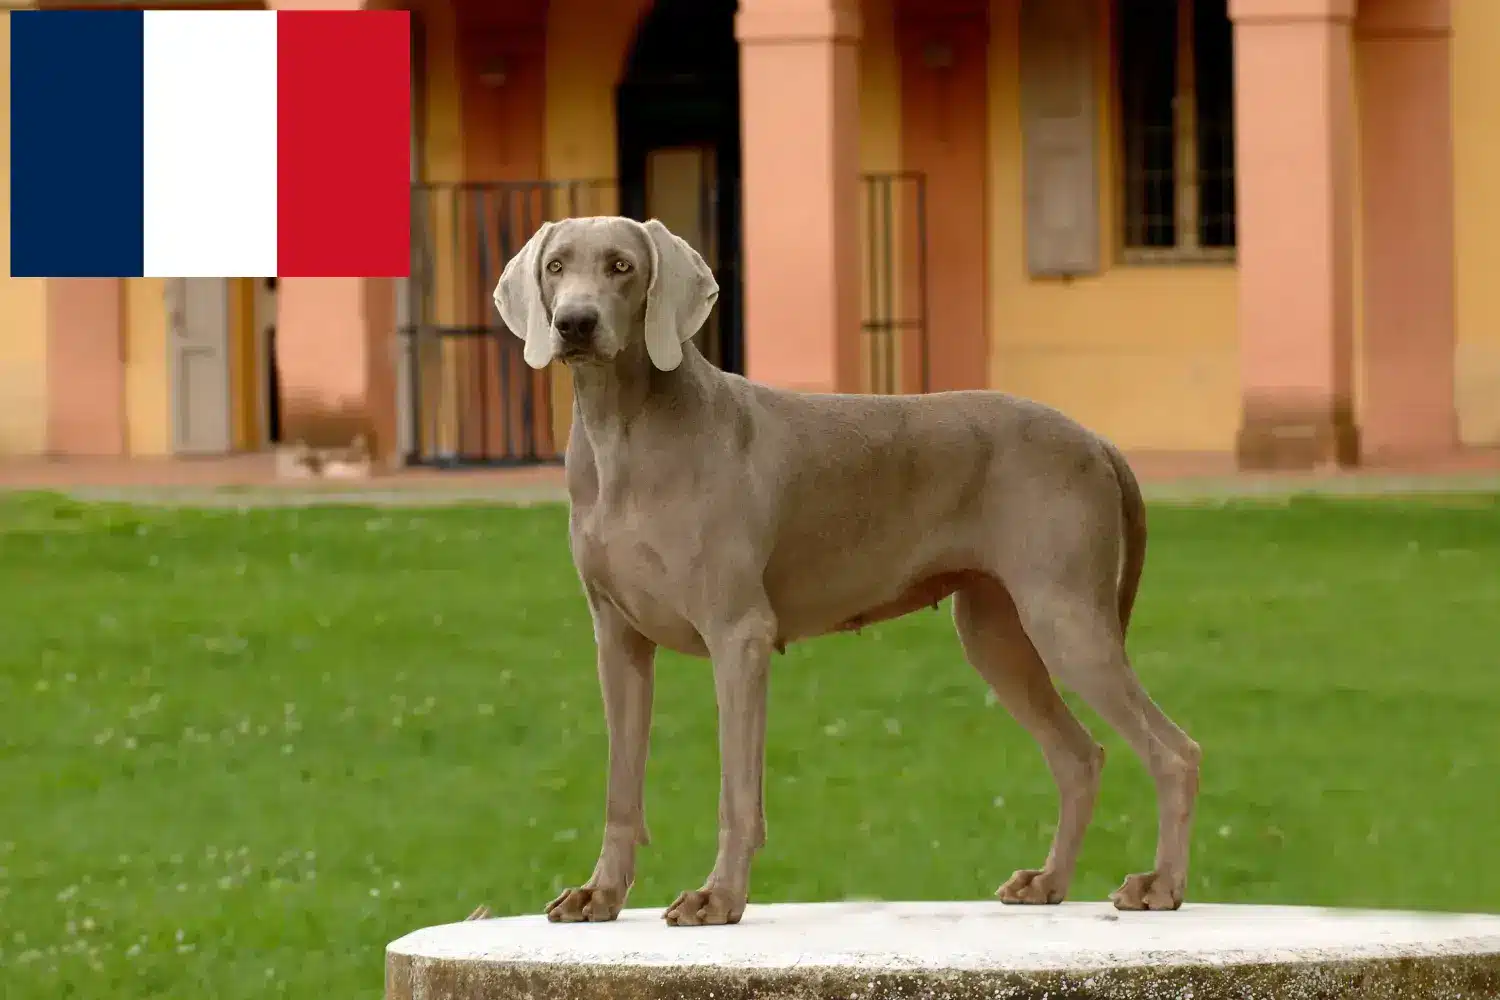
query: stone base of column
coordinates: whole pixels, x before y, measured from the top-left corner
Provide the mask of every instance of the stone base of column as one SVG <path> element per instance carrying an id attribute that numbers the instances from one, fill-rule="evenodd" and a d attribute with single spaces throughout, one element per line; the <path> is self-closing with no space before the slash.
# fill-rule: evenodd
<path id="1" fill-rule="evenodd" d="M 1278 396 L 1273 398 L 1252 397 L 1245 400 L 1241 427 L 1237 437 L 1236 454 L 1239 467 L 1249 471 L 1303 471 L 1332 466 L 1353 468 L 1360 462 L 1360 433 L 1355 420 L 1352 402 L 1345 400 L 1314 400 Z"/>

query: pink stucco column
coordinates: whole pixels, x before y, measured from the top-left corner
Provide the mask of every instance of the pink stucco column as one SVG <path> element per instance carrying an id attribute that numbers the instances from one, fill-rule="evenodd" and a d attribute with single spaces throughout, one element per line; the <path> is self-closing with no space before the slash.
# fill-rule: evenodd
<path id="1" fill-rule="evenodd" d="M 1308 468 L 1332 463 L 1355 464 L 1360 453 L 1353 409 L 1353 229 L 1354 129 L 1351 29 L 1354 0 L 1230 0 L 1230 14 L 1234 22 L 1238 196 L 1239 309 L 1243 410 L 1237 449 L 1240 465 L 1249 468 Z"/>
<path id="2" fill-rule="evenodd" d="M 283 439 L 289 443 L 301 440 L 314 447 L 345 447 L 362 434 L 378 463 L 389 464 L 396 456 L 396 403 L 395 380 L 396 329 L 395 284 L 389 279 L 290 279 L 279 282 L 277 300 L 276 360 L 280 382 Z M 273 0 L 267 5 L 279 9 L 353 9 L 387 6 L 383 3 L 360 0 Z"/>
<path id="3" fill-rule="evenodd" d="M 745 348 L 748 376 L 773 385 L 813 391 L 856 391 L 860 382 L 860 313 L 858 165 L 859 147 L 857 91 L 859 20 L 857 0 L 741 0 L 736 25 L 741 47 L 741 96 Z"/>
<path id="4" fill-rule="evenodd" d="M 115 457 L 127 453 L 125 376 L 124 283 L 113 278 L 47 279 L 47 453 L 62 457 Z"/>
<path id="5" fill-rule="evenodd" d="M 396 441 L 395 380 L 396 325 L 394 283 L 387 279 L 339 279 L 287 279 L 279 283 L 276 347 L 281 396 L 283 439 L 289 443 L 301 440 L 314 447 L 345 447 L 362 434 L 379 462 L 393 459 Z"/>
<path id="6" fill-rule="evenodd" d="M 1363 264 L 1363 325 L 1360 423 L 1365 454 L 1382 461 L 1452 451 L 1458 442 L 1455 388 L 1454 168 L 1450 56 L 1451 0 L 1361 0 L 1355 24 L 1359 91 Z"/>

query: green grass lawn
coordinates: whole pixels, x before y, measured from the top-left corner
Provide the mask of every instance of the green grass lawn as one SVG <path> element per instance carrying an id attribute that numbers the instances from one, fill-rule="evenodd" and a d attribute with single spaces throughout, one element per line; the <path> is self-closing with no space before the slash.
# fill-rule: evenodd
<path id="1" fill-rule="evenodd" d="M 568 556 L 562 508 L 506 509 L 180 511 L 82 505 L 43 496 L 0 497 L 0 978 L 5 999 L 379 997 L 384 943 L 418 926 L 460 919 L 481 901 L 501 913 L 535 912 L 562 886 L 588 876 L 601 830 L 605 745 L 588 617 Z M 1130 647 L 1148 688 L 1205 749 L 1190 899 L 1500 911 L 1500 784 L 1500 498 L 1153 508 L 1151 553 Z M 793 648 L 774 662 L 768 778 L 770 840 L 755 869 L 755 900 L 984 898 L 1014 869 L 1042 861 L 1055 813 L 1054 793 L 1039 754 L 961 660 L 947 614 L 926 614 Z M 633 904 L 658 907 L 703 878 L 714 856 L 717 782 L 712 687 L 706 662 L 662 656 L 647 814 L 655 841 L 642 854 Z M 1156 832 L 1151 784 L 1121 741 L 1085 712 L 1111 756 L 1072 898 L 1101 900 L 1126 873 L 1149 866 Z"/>

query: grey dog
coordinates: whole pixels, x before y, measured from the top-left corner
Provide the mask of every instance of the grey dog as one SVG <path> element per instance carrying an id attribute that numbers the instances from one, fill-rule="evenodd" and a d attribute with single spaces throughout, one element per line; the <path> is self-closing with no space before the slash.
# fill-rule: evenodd
<path id="1" fill-rule="evenodd" d="M 1052 408 L 992 390 L 884 396 L 798 393 L 771 388 L 716 369 L 690 343 L 717 301 L 718 285 L 701 256 L 659 222 L 597 216 L 545 224 L 507 265 L 493 295 L 500 314 L 537 370 L 560 358 L 571 371 L 576 398 L 566 457 L 572 555 L 591 610 L 609 739 L 606 814 L 601 854 L 588 882 L 562 893 L 545 910 L 553 922 L 604 921 L 616 918 L 634 881 L 636 848 L 648 840 L 643 801 L 657 647 L 710 658 L 717 697 L 721 772 L 718 855 L 703 887 L 681 893 L 664 915 L 669 925 L 734 924 L 746 907 L 752 858 L 766 840 L 763 793 L 768 674 L 772 655 L 790 643 L 905 615 L 950 597 L 962 650 L 1012 716 L 1038 741 L 1058 789 L 1060 814 L 1044 866 L 1015 872 L 996 892 L 1004 903 L 1053 904 L 1065 898 L 1099 786 L 1104 752 L 1062 700 L 1053 682 L 1069 686 L 1125 738 L 1155 779 L 1159 825 L 1154 870 L 1128 876 L 1111 898 L 1121 910 L 1174 910 L 1183 903 L 1200 748 L 1155 705 L 1129 666 L 1124 640 L 1146 553 L 1146 517 L 1136 478 L 1117 448 Z"/>

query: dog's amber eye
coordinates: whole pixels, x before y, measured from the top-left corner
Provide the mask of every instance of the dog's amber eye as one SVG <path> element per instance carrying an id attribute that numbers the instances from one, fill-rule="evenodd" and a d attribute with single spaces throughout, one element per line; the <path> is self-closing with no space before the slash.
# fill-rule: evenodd
<path id="1" fill-rule="evenodd" d="M 562 262 L 559 260 L 553 260 L 547 264 L 547 270 L 551 273 L 555 274 L 560 273 L 563 268 Z"/>
<path id="2" fill-rule="evenodd" d="M 627 260 L 619 259 L 614 264 L 614 270 L 618 273 L 627 273 L 632 269 L 632 265 Z"/>

